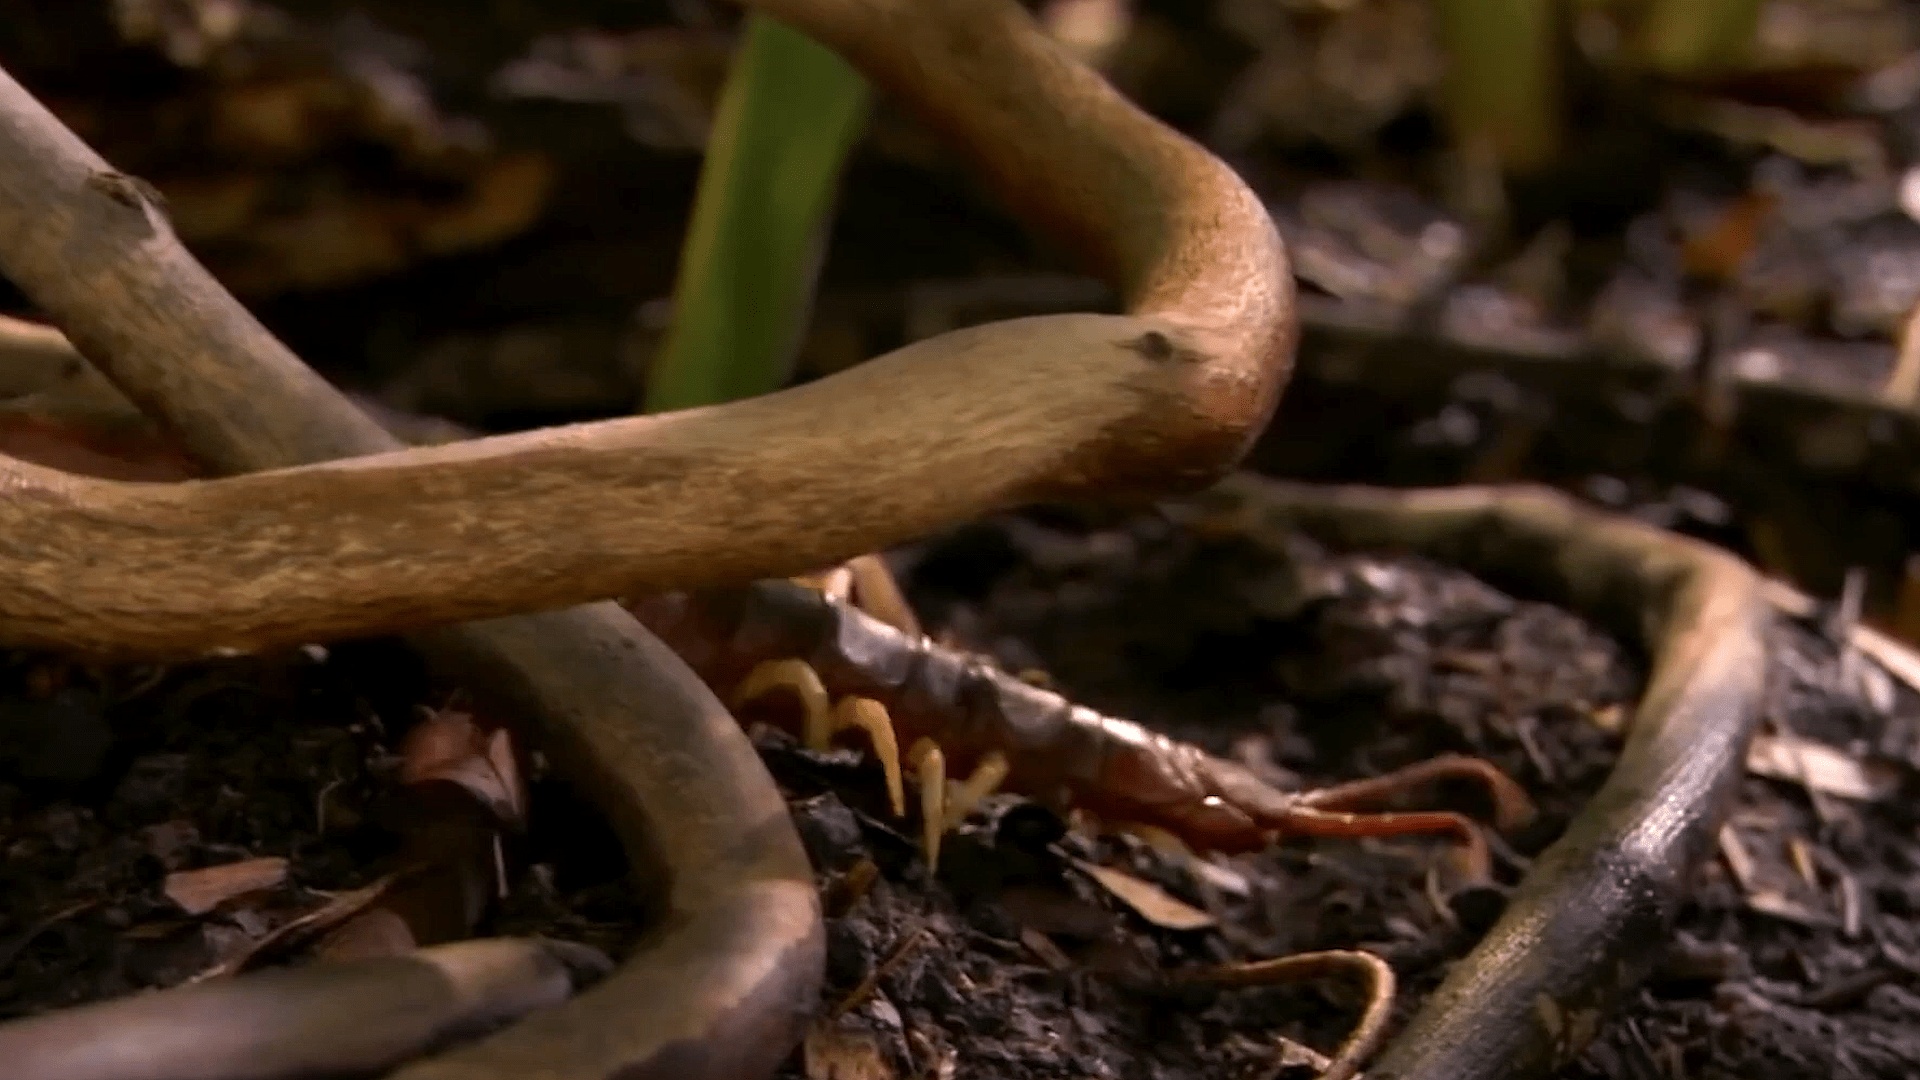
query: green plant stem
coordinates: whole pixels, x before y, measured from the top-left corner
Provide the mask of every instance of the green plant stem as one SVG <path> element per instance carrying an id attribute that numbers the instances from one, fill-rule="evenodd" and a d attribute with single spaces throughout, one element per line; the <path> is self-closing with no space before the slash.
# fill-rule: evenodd
<path id="1" fill-rule="evenodd" d="M 1760 0 L 1655 0 L 1639 33 L 1640 50 L 1648 67 L 1667 75 L 1696 77 L 1714 74 L 1735 65 L 1752 41 L 1761 8 Z"/>
<path id="2" fill-rule="evenodd" d="M 720 100 L 679 269 L 671 330 L 648 375 L 645 403 L 648 412 L 680 409 L 765 393 L 785 383 L 805 327 L 844 161 L 861 131 L 870 95 L 865 81 L 836 55 L 790 28 L 755 13 L 746 22 L 742 44 Z"/>
<path id="3" fill-rule="evenodd" d="M 1561 140 L 1561 97 L 1559 54 L 1562 11 L 1558 0 L 1436 0 L 1435 13 L 1448 64 L 1444 90 L 1447 116 L 1457 144 L 1476 145 L 1493 154 L 1506 172 L 1525 172 L 1545 165 L 1553 159 Z"/>

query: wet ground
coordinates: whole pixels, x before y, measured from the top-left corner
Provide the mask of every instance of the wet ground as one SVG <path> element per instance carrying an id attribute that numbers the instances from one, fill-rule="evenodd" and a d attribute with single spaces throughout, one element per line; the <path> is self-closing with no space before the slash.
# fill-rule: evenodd
<path id="1" fill-rule="evenodd" d="M 1177 972 L 1322 947 L 1371 949 L 1390 961 L 1402 982 L 1395 1017 L 1402 1020 L 1500 911 L 1500 888 L 1454 890 L 1444 841 L 1291 841 L 1262 854 L 1197 863 L 1128 835 L 1087 836 L 1019 798 L 998 798 L 949 839 L 932 882 L 909 827 L 885 813 L 877 771 L 852 752 L 808 755 L 777 731 L 756 737 L 786 791 L 832 907 L 823 1022 L 787 1076 L 1197 1077 L 1265 1075 L 1281 1035 L 1327 1052 L 1341 1041 L 1363 998 L 1339 979 L 1274 989 L 1218 991 L 1178 984 Z M 1500 848 L 1496 874 L 1506 886 L 1604 777 L 1642 675 L 1635 657 L 1570 613 L 1514 599 L 1445 567 L 1328 553 L 1301 540 L 1288 567 L 1231 538 L 1196 539 L 1156 514 L 1101 522 L 1056 512 L 979 524 L 897 555 L 912 599 L 927 622 L 1016 669 L 1039 668 L 1076 700 L 1150 723 L 1304 786 L 1372 774 L 1447 750 L 1486 755 L 1526 785 L 1541 804 L 1541 821 Z M 393 787 L 394 749 L 420 704 L 444 704 L 397 649 L 375 644 L 178 669 L 84 671 L 17 656 L 6 669 L 10 755 L 4 776 L 0 1012 L 12 1016 L 178 982 L 239 951 L 332 892 L 368 882 L 396 850 L 380 808 Z M 1779 633 L 1770 713 L 1777 728 L 1828 745 L 1875 778 L 1865 798 L 1812 793 L 1801 783 L 1750 777 L 1734 820 L 1740 869 L 1724 858 L 1707 867 L 1681 917 L 1672 958 L 1566 1077 L 1894 1077 L 1920 1069 L 1920 899 L 1910 771 L 1920 756 L 1920 698 L 1859 656 L 1846 661 L 1818 628 L 1793 625 Z M 482 932 L 543 932 L 620 951 L 641 925 L 612 844 L 578 828 L 580 809 L 542 781 L 508 901 Z M 289 859 L 288 882 L 192 917 L 165 895 L 168 872 L 262 856 Z M 1116 867 L 1212 917 L 1205 928 L 1170 929 L 1121 901 L 1074 860 Z M 1441 790 L 1442 802 L 1482 814 L 1477 792 Z"/>
<path id="2" fill-rule="evenodd" d="M 1513 185 L 1504 223 L 1488 227 L 1458 195 L 1432 101 L 1438 79 L 1425 3 L 1142 5 L 1109 71 L 1130 95 L 1226 156 L 1273 207 L 1311 307 L 1302 362 L 1261 458 L 1288 475 L 1395 483 L 1536 478 L 1724 544 L 1828 597 L 1856 565 L 1869 569 L 1869 608 L 1895 620 L 1916 517 L 1909 421 L 1820 405 L 1727 415 L 1712 388 L 1722 378 L 1896 404 L 1920 257 L 1912 191 L 1920 110 L 1920 20 L 1912 3 L 1773 3 L 1771 68 L 1724 84 L 1587 86 L 1593 126 L 1548 177 Z M 637 5 L 610 24 L 590 5 L 503 5 L 477 23 L 467 4 L 369 2 L 349 16 L 321 4 L 246 5 L 240 34 L 170 15 L 128 41 L 108 8 L 189 12 L 223 5 L 7 5 L 0 61 L 113 161 L 159 186 L 186 241 L 263 319 L 331 377 L 393 403 L 496 429 L 630 411 L 659 338 L 702 136 L 725 60 L 727 5 Z M 1344 983 L 1212 995 L 1169 986 L 1168 971 L 1336 945 L 1376 949 L 1402 976 L 1402 1018 L 1499 910 L 1499 891 L 1449 892 L 1438 842 L 1299 843 L 1199 868 L 1132 838 L 1085 839 L 1021 802 L 1001 800 L 950 839 L 936 882 L 879 803 L 877 773 L 847 754 L 818 759 L 769 734 L 759 740 L 835 897 L 827 1007 L 848 1007 L 789 1067 L 790 1076 L 1262 1076 L 1281 1034 L 1327 1050 L 1341 1039 L 1359 1000 Z M 1638 659 L 1567 613 L 1514 600 L 1445 568 L 1299 550 L 1293 567 L 1144 518 L 1096 523 L 1057 513 L 980 523 L 899 555 L 912 597 L 927 623 L 1098 708 L 1157 725 L 1304 785 L 1362 776 L 1446 750 L 1488 755 L 1528 786 L 1547 813 L 1498 860 L 1506 883 L 1602 778 L 1639 682 Z M 398 648 L 367 644 L 244 662 L 101 672 L 19 655 L 0 663 L 0 1017 L 175 983 L 235 955 L 330 894 L 375 880 L 400 848 L 390 801 L 403 732 L 456 688 L 429 686 Z M 1846 797 L 1760 776 L 1748 779 L 1729 839 L 1682 912 L 1671 959 L 1567 1077 L 1904 1077 L 1920 1071 L 1920 853 L 1912 812 L 1920 698 L 1810 624 L 1781 630 L 1769 733 L 1815 739 L 1874 782 Z M 799 376 L 821 374 L 953 325 L 1114 302 L 1030 244 L 899 117 L 883 111 L 851 167 Z M 482 930 L 544 932 L 620 951 L 641 924 L 612 841 L 559 785 L 539 777 L 510 898 Z M 262 856 L 288 859 L 285 881 L 193 916 L 167 895 L 168 875 Z M 1095 885 L 1067 856 L 1122 866 L 1210 914 L 1209 930 L 1158 928 Z M 863 891 L 845 880 L 865 859 L 878 873 Z"/>

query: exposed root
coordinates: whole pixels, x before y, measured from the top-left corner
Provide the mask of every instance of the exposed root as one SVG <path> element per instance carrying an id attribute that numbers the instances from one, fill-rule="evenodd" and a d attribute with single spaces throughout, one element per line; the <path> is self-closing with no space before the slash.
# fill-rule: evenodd
<path id="1" fill-rule="evenodd" d="M 264 376 L 299 363 L 173 244 L 162 211 L 123 184 L 104 194 L 96 178 L 117 175 L 66 133 L 19 130 L 56 124 L 16 86 L 0 86 L 0 109 L 34 122 L 0 130 L 0 264 L 133 401 L 161 416 L 196 457 L 246 474 L 191 484 L 147 485 L 83 478 L 0 458 L 0 642 L 127 656 L 182 657 L 435 627 L 663 589 L 790 575 L 1041 499 L 1163 494 L 1208 483 L 1235 464 L 1273 412 L 1294 351 L 1293 291 L 1279 234 L 1261 202 L 1225 164 L 1149 117 L 1050 42 L 1014 0 L 760 0 L 752 5 L 839 51 L 879 86 L 907 98 L 1030 223 L 1080 252 L 1120 287 L 1128 313 L 1065 315 L 976 326 L 922 341 L 810 384 L 724 405 L 402 450 L 358 412 L 329 439 L 301 429 L 266 439 L 236 419 L 333 394 L 314 374 Z M 221 383 L 182 399 L 186 370 Z M 106 296 L 127 300 L 116 319 L 98 314 Z"/>
<path id="2" fill-rule="evenodd" d="M 1653 661 L 1648 684 L 1613 773 L 1560 839 L 1536 860 L 1499 921 L 1426 1002 L 1373 1068 L 1398 1080 L 1484 1080 L 1539 1075 L 1577 1055 L 1599 1023 L 1545 1025 L 1542 1015 L 1599 1017 L 1651 969 L 1695 869 L 1708 856 L 1742 774 L 1746 747 L 1759 722 L 1769 660 L 1766 637 L 1773 615 L 1755 571 L 1721 549 L 1625 517 L 1599 512 L 1543 488 L 1473 488 L 1414 491 L 1309 486 L 1239 474 L 1201 498 L 1201 507 L 1215 522 L 1283 549 L 1286 530 L 1299 528 L 1337 546 L 1410 551 L 1460 566 L 1495 584 L 1569 606 L 1644 644 Z"/>
<path id="3" fill-rule="evenodd" d="M 594 991 L 396 1074 L 401 1080 L 596 1079 L 658 1076 L 751 1078 L 772 1071 L 797 1039 L 825 961 L 819 908 L 804 853 L 772 782 L 729 715 L 679 658 L 614 606 L 553 610 L 634 591 L 796 572 L 1007 506 L 1073 493 L 1177 489 L 1205 482 L 1235 463 L 1270 416 L 1289 371 L 1295 339 L 1292 284 L 1279 234 L 1258 198 L 1225 164 L 1150 117 L 1052 43 L 1013 0 L 757 0 L 756 7 L 830 46 L 928 121 L 1029 222 L 1087 257 L 1123 294 L 1129 314 L 1068 316 L 960 330 L 795 391 L 708 409 L 409 451 L 325 383 L 243 309 L 178 243 L 160 206 L 102 160 L 11 78 L 0 72 L 0 269 L 139 407 L 224 478 L 169 486 L 89 480 L 0 458 L 0 641 L 80 652 L 182 656 L 400 631 L 501 716 L 513 715 L 612 821 L 638 873 L 665 885 L 667 926 Z"/>
<path id="4" fill-rule="evenodd" d="M 577 987 L 605 974 L 611 964 L 596 951 L 574 943 L 502 938 L 439 945 L 396 956 L 323 962 L 296 967 L 268 969 L 60 1010 L 0 1025 L 0 1051 L 8 1077 L 18 1080 L 294 1080 L 305 1076 L 374 1076 L 406 1064 L 462 1033 L 491 1028 L 538 1011 L 552 1010 L 573 996 Z"/>

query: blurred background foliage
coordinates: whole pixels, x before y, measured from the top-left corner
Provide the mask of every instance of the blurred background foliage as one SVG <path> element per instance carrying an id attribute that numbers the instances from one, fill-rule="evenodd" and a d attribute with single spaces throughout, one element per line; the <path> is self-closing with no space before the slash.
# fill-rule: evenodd
<path id="1" fill-rule="evenodd" d="M 707 141 L 703 170 L 682 253 L 665 343 L 648 371 L 646 405 L 652 412 L 683 408 L 768 392 L 784 384 L 806 325 L 841 171 L 865 115 L 868 93 L 864 80 L 836 55 L 781 23 L 756 15 L 749 18 Z"/>
<path id="2" fill-rule="evenodd" d="M 1824 594 L 1861 568 L 1877 616 L 1920 624 L 1920 536 L 1919 342 L 1909 331 L 1920 283 L 1920 3 L 1884 0 L 1031 0 L 1046 29 L 1138 102 L 1222 155 L 1267 201 L 1290 244 L 1308 326 L 1298 377 L 1256 461 L 1298 475 L 1407 483 L 1536 478 L 1731 545 Z M 1006 220 L 916 123 L 817 47 L 718 0 L 78 0 L 60 5 L 0 0 L 0 61 L 118 166 L 156 184 L 188 245 L 280 334 L 331 377 L 393 405 L 499 430 L 727 399 L 831 372 L 929 334 L 987 319 L 1114 305 L 1116 298 Z"/>

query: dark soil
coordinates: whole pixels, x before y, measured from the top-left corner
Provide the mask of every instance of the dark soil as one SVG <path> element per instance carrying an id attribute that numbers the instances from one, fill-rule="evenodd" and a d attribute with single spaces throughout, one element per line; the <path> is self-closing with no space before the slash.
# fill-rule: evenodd
<path id="1" fill-rule="evenodd" d="M 1257 71 L 1348 71 L 1289 60 L 1297 34 L 1223 25 L 1235 6 L 1143 2 L 1142 49 L 1114 75 L 1131 96 L 1228 156 L 1273 207 L 1312 301 L 1406 322 L 1407 386 L 1360 379 L 1337 320 L 1308 327 L 1300 368 L 1259 460 L 1288 475 L 1392 484 L 1536 478 L 1726 545 L 1826 596 L 1857 566 L 1885 615 L 1916 543 L 1912 459 L 1897 436 L 1830 411 L 1761 440 L 1725 443 L 1691 385 L 1702 368 L 1770 383 L 1870 395 L 1888 378 L 1920 263 L 1920 232 L 1899 196 L 1914 164 L 1920 81 L 1872 108 L 1847 106 L 1885 167 L 1866 171 L 1670 122 L 1635 90 L 1604 110 L 1546 183 L 1513 185 L 1511 227 L 1483 237 L 1448 204 L 1440 125 L 1421 94 L 1372 117 L 1360 88 L 1268 86 Z M 467 3 L 285 4 L 300 19 L 201 66 L 119 39 L 107 4 L 0 3 L 0 60 L 114 162 L 165 191 L 189 245 L 278 333 L 338 383 L 494 430 L 630 411 L 659 337 L 698 159 L 648 79 L 710 99 L 733 7 L 699 3 L 495 5 L 478 21 Z M 786 1075 L 820 1074 L 836 1053 L 905 1076 L 1261 1076 L 1280 1034 L 1329 1050 L 1352 1023 L 1358 994 L 1341 983 L 1211 995 L 1173 988 L 1167 973 L 1226 960 L 1353 945 L 1379 951 L 1402 978 L 1401 1020 L 1499 911 L 1499 890 L 1454 891 L 1439 842 L 1289 843 L 1258 856 L 1195 864 L 1124 835 L 1091 840 L 1018 799 L 1000 799 L 949 840 L 932 883 L 908 828 L 877 813 L 877 772 L 851 754 L 812 756 L 772 733 L 759 738 L 833 896 L 864 857 L 880 877 L 831 923 L 830 1008 L 899 956 Z M 1642 676 L 1639 658 L 1564 611 L 1517 601 L 1444 567 L 1326 554 L 1302 543 L 1290 568 L 1228 541 L 1196 541 L 1155 516 L 1097 523 L 1053 512 L 974 525 L 900 555 L 912 598 L 929 624 L 1098 708 L 1153 724 L 1306 785 L 1366 775 L 1446 750 L 1487 755 L 1527 785 L 1545 813 L 1498 861 L 1506 886 L 1602 779 Z M 240 662 L 95 672 L 37 656 L 0 656 L 0 1018 L 174 984 L 239 951 L 332 892 L 371 881 L 395 854 L 393 754 L 419 707 L 448 701 L 395 646 L 370 644 Z M 1811 626 L 1785 626 L 1776 645 L 1772 721 L 1900 776 L 1884 802 L 1854 804 L 1760 777 L 1748 780 L 1733 831 L 1754 866 L 1743 884 L 1717 859 L 1682 912 L 1669 962 L 1565 1077 L 1906 1077 L 1920 1070 L 1920 861 L 1912 771 L 1920 762 L 1920 697 Z M 830 371 L 952 325 L 1113 302 L 1025 239 L 895 115 L 884 112 L 851 166 L 798 379 Z M 621 953 L 644 924 L 613 841 L 557 782 L 539 777 L 512 895 L 482 931 L 547 933 Z M 406 76 L 436 108 L 397 130 L 346 114 L 256 144 L 215 139 L 222 105 L 291 72 L 327 100 L 371 71 Z M 552 185 L 475 248 L 381 261 L 520 153 L 551 169 Z M 635 51 L 605 100 L 519 99 L 488 87 L 562 31 Z M 291 884 L 204 918 L 188 918 L 161 893 L 165 874 L 255 856 L 288 857 Z M 1491 363 L 1425 363 L 1459 330 L 1516 354 L 1547 334 L 1577 339 L 1555 397 L 1488 373 Z M 1067 855 L 1124 866 L 1216 916 L 1217 930 L 1156 930 L 1074 870 Z M 1842 69 L 1869 73 L 1911 48 L 1914 4 L 1881 4 L 1895 22 L 1857 31 Z M 1600 357 L 1659 361 L 1674 385 L 1601 393 Z M 1835 104 L 1783 78 L 1772 98 L 1817 121 Z M 1421 67 L 1391 50 L 1366 76 Z M 1441 791 L 1437 801 L 1480 812 L 1475 792 Z"/>
<path id="2" fill-rule="evenodd" d="M 830 898 L 862 858 L 879 866 L 878 880 L 829 920 L 829 1010 L 882 967 L 877 983 L 809 1041 L 815 1074 L 838 1054 L 878 1059 L 896 1076 L 1178 1077 L 1263 1075 L 1282 1035 L 1325 1051 L 1340 1043 L 1361 1002 L 1357 987 L 1335 982 L 1223 993 L 1175 985 L 1173 972 L 1324 947 L 1365 947 L 1390 960 L 1402 982 L 1395 1020 L 1403 1020 L 1500 911 L 1500 889 L 1454 890 L 1442 841 L 1289 842 L 1260 855 L 1195 863 L 1124 834 L 1092 838 L 1017 797 L 1000 797 L 945 843 L 937 882 L 929 882 L 910 827 L 879 811 L 877 771 L 848 752 L 808 755 L 782 733 L 760 732 L 763 754 L 785 786 Z M 1042 667 L 1063 692 L 1310 785 L 1374 773 L 1448 750 L 1486 755 L 1528 786 L 1543 808 L 1541 824 L 1502 847 L 1497 873 L 1507 886 L 1603 778 L 1641 677 L 1638 658 L 1566 611 L 1513 599 L 1446 567 L 1326 553 L 1301 540 L 1287 568 L 1233 539 L 1196 539 L 1155 514 L 1097 523 L 1058 513 L 985 522 L 900 554 L 912 600 L 931 624 L 1017 668 Z M 396 647 L 367 645 L 251 661 L 98 673 L 15 656 L 6 667 L 5 884 L 0 939 L 0 1011 L 13 1016 L 182 981 L 335 891 L 368 881 L 394 846 L 380 814 L 397 738 L 419 705 L 443 703 Z M 1762 886 L 1789 901 L 1759 912 L 1720 862 L 1708 867 L 1675 935 L 1674 957 L 1566 1077 L 1893 1077 L 1919 1068 L 1920 887 L 1910 799 L 1862 806 L 1751 778 L 1735 821 Z M 548 933 L 620 952 L 643 925 L 611 844 L 580 833 L 580 809 L 548 781 L 539 785 L 513 897 L 483 930 Z M 1859 658 L 1845 682 L 1837 649 L 1812 628 L 1786 627 L 1779 637 L 1772 715 L 1780 725 L 1856 756 L 1906 765 L 1916 753 L 1920 699 Z M 262 855 L 290 858 L 292 885 L 205 918 L 187 918 L 158 891 L 165 871 Z M 1122 867 L 1215 916 L 1216 929 L 1157 929 L 1095 885 L 1068 857 Z M 1435 801 L 1482 813 L 1477 793 L 1439 791 Z M 1792 842 L 1806 845 L 1814 883 L 1796 873 Z M 810 1075 L 800 1053 L 783 1075 Z"/>
<path id="3" fill-rule="evenodd" d="M 1156 518 L 1089 530 L 1017 520 L 976 527 L 916 552 L 909 591 L 933 624 L 986 647 L 1011 668 L 1041 667 L 1074 698 L 1291 775 L 1303 786 L 1376 772 L 1451 750 L 1488 755 L 1537 792 L 1547 827 L 1524 839 L 1537 847 L 1604 777 L 1614 742 L 1591 722 L 1631 701 L 1638 674 L 1614 643 L 1558 609 L 1517 602 L 1457 573 L 1406 563 L 1330 557 L 1302 542 L 1297 567 L 1282 569 L 1238 542 L 1199 541 Z M 1076 857 L 1126 866 L 1218 916 L 1219 932 L 1157 931 L 1068 870 L 1058 852 L 1036 850 L 1030 817 L 1015 803 L 943 857 L 942 892 L 930 894 L 892 877 L 859 908 L 832 923 L 831 999 L 856 983 L 886 950 L 922 929 L 934 938 L 880 983 L 880 994 L 855 1015 L 881 1035 L 897 1057 L 918 1041 L 922 1057 L 895 1060 L 901 1076 L 920 1072 L 950 1047 L 963 1071 L 1000 1077 L 1257 1075 L 1274 1061 L 1276 1032 L 1327 1050 L 1341 1042 L 1360 1002 L 1351 986 L 1329 984 L 1213 995 L 1176 994 L 1165 977 L 1181 967 L 1327 948 L 1366 947 L 1388 959 L 1404 982 L 1403 1017 L 1500 910 L 1497 891 L 1444 895 L 1442 845 L 1417 841 L 1287 844 L 1267 854 L 1214 863 L 1199 873 L 1130 839 L 1069 837 L 1058 846 Z"/>
<path id="4" fill-rule="evenodd" d="M 337 891 L 362 886 L 395 866 L 404 812 L 396 793 L 397 741 L 418 718 L 418 706 L 444 706 L 447 694 L 430 694 L 415 665 L 398 647 L 375 644 L 163 669 L 88 670 L 33 656 L 9 656 L 0 686 L 0 844 L 0 1017 L 14 1017 L 180 983 L 236 956 Z M 582 842 L 574 802 L 542 776 L 535 782 L 544 810 L 524 849 L 521 872 L 489 929 L 499 933 L 543 933 L 615 950 L 630 940 L 644 912 L 620 879 L 621 868 L 576 859 L 556 878 L 551 835 L 590 845 L 607 831 L 589 827 Z M 167 874 L 262 856 L 287 858 L 290 881 L 269 893 L 244 896 L 206 917 L 189 917 L 162 891 Z"/>

